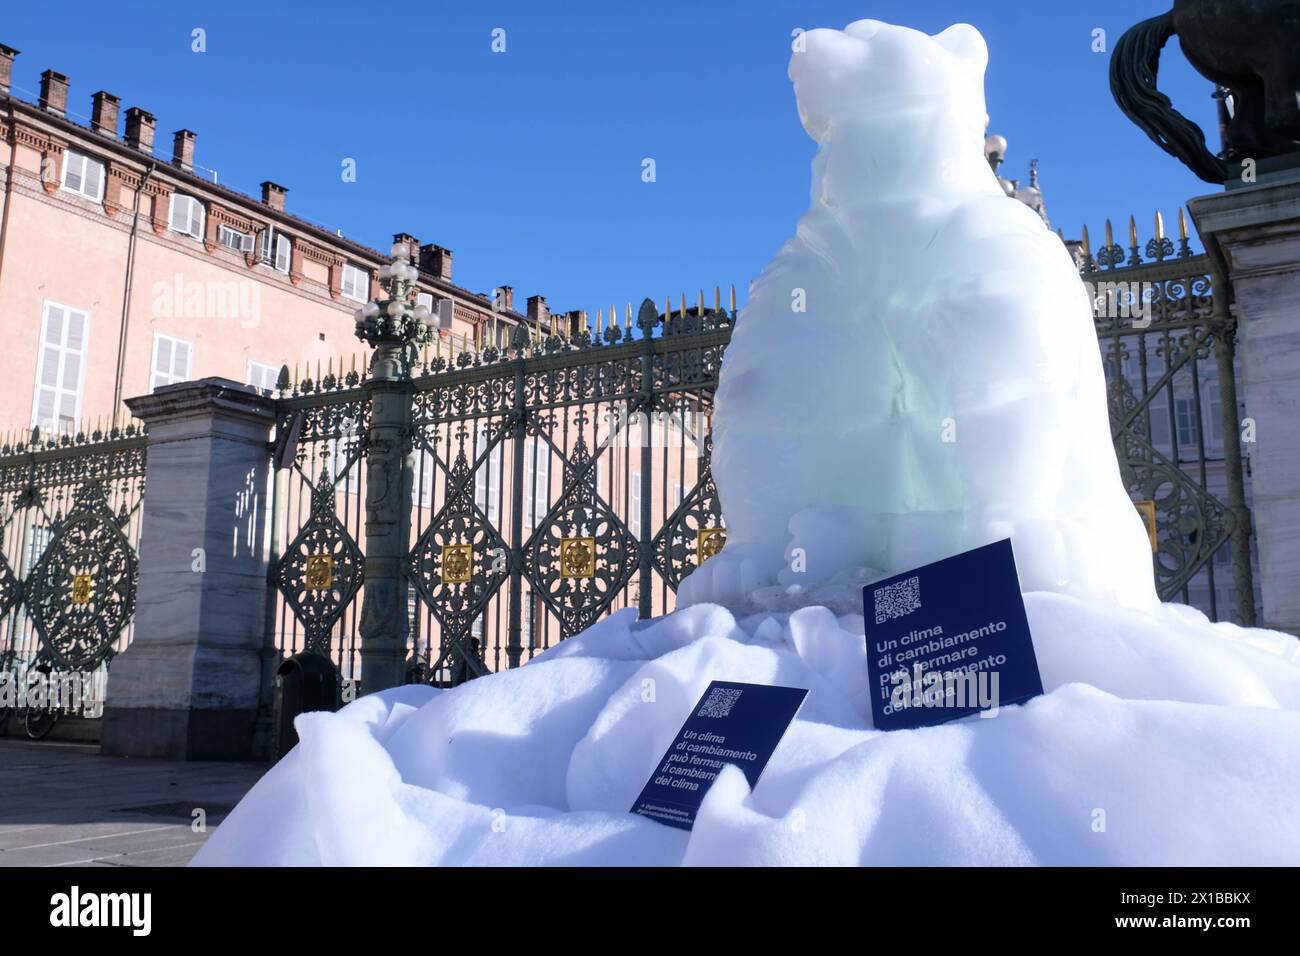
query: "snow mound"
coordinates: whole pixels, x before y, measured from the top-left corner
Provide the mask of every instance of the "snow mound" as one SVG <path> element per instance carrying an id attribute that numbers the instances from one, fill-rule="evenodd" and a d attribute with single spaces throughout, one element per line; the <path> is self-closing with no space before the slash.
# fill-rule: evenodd
<path id="1" fill-rule="evenodd" d="M 1300 862 L 1300 818 L 1292 807 L 1300 782 L 1300 645 L 1286 634 L 1211 624 L 1195 611 L 1171 605 L 1150 614 L 1094 607 L 1069 596 L 1041 592 L 1025 595 L 1046 695 L 989 719 L 973 718 L 933 728 L 885 733 L 871 728 L 862 617 L 817 607 L 738 619 L 720 606 L 699 605 L 647 623 L 623 611 L 518 669 L 447 690 L 406 687 L 362 698 L 339 712 L 299 716 L 300 745 L 261 779 L 199 851 L 195 865 L 674 865 L 795 864 L 1293 865 Z M 689 834 L 627 812 L 697 699 L 713 679 L 808 687 L 808 699 L 752 793 L 738 770 L 730 767 L 715 781 Z"/>

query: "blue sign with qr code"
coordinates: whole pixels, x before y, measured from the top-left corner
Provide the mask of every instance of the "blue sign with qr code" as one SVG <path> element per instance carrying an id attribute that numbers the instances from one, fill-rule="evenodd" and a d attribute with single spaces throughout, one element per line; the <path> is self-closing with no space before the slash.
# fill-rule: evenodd
<path id="1" fill-rule="evenodd" d="M 720 681 L 713 681 L 698 701 L 630 811 L 680 829 L 691 830 L 700 804 L 714 779 L 728 763 L 740 768 L 752 789 L 807 696 L 807 689 Z"/>
<path id="2" fill-rule="evenodd" d="M 938 724 L 977 713 L 993 717 L 1000 707 L 1020 703 L 1044 692 L 1019 585 L 1012 546 L 1009 538 L 870 584 L 863 589 L 873 726 L 882 730 L 908 729 Z"/>

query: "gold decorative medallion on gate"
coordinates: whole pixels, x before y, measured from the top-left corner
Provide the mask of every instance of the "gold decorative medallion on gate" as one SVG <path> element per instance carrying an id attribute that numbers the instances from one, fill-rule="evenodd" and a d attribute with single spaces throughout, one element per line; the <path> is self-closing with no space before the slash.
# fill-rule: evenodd
<path id="1" fill-rule="evenodd" d="M 1134 501 L 1135 507 L 1142 518 L 1148 534 L 1152 553 L 1156 553 L 1158 549 L 1156 518 L 1156 503 L 1151 500 Z"/>
<path id="2" fill-rule="evenodd" d="M 560 576 L 566 578 L 575 579 L 592 578 L 595 574 L 596 549 L 594 537 L 562 538 L 560 545 Z"/>
<path id="3" fill-rule="evenodd" d="M 78 573 L 73 576 L 71 598 L 73 606 L 83 606 L 89 603 L 93 592 L 93 581 L 90 574 Z"/>
<path id="4" fill-rule="evenodd" d="M 465 584 L 471 582 L 473 571 L 473 546 L 469 544 L 450 544 L 443 546 L 441 561 L 441 579 L 444 584 Z"/>
<path id="5" fill-rule="evenodd" d="M 305 587 L 309 590 L 327 590 L 332 588 L 334 575 L 334 560 L 332 555 L 326 554 L 315 554 L 307 557 L 304 578 Z"/>
<path id="6" fill-rule="evenodd" d="M 697 563 L 701 564 L 706 560 L 716 555 L 722 550 L 726 540 L 726 528 L 700 528 L 697 533 Z"/>

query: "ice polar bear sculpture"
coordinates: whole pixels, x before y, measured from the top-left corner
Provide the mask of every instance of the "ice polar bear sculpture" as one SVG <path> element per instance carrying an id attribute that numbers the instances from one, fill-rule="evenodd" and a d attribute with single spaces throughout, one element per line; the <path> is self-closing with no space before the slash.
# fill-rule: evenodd
<path id="1" fill-rule="evenodd" d="M 1013 539 L 1023 590 L 1056 591 L 1144 610 L 1157 603 L 1146 532 L 1123 487 L 1110 439 L 1104 377 L 1087 295 L 1063 244 L 1027 206 L 1004 196 L 982 152 L 987 116 L 982 85 L 988 50 L 978 30 L 962 23 L 935 35 L 863 19 L 844 28 L 810 30 L 789 65 L 803 127 L 817 143 L 810 204 L 791 237 L 754 284 L 727 352 L 717 397 L 713 465 L 728 529 L 727 547 L 685 581 L 678 602 L 744 606 L 764 590 L 816 596 L 816 585 L 851 577 L 857 584 L 1009 536 Z"/>

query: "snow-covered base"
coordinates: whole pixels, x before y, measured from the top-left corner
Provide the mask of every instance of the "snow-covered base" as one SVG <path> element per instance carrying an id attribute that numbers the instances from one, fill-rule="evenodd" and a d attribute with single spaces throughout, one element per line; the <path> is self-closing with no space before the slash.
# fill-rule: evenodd
<path id="1" fill-rule="evenodd" d="M 722 607 L 701 604 L 646 623 L 623 611 L 520 668 L 446 691 L 411 686 L 362 698 L 337 714 L 303 714 L 297 724 L 302 743 L 256 785 L 194 858 L 206 865 L 327 864 L 565 864 L 569 865 L 890 864 L 1300 864 L 1300 760 L 1300 642 L 1284 634 L 1212 624 L 1188 607 L 1165 605 L 1155 617 L 1085 604 L 1071 597 L 1037 591 L 1024 596 L 1046 693 L 1025 705 L 935 728 L 884 733 L 871 729 L 862 617 L 816 607 L 737 620 Z M 752 794 L 739 770 L 728 767 L 709 790 L 692 833 L 672 829 L 627 812 L 694 703 L 713 678 L 808 687 L 810 695 Z"/>

